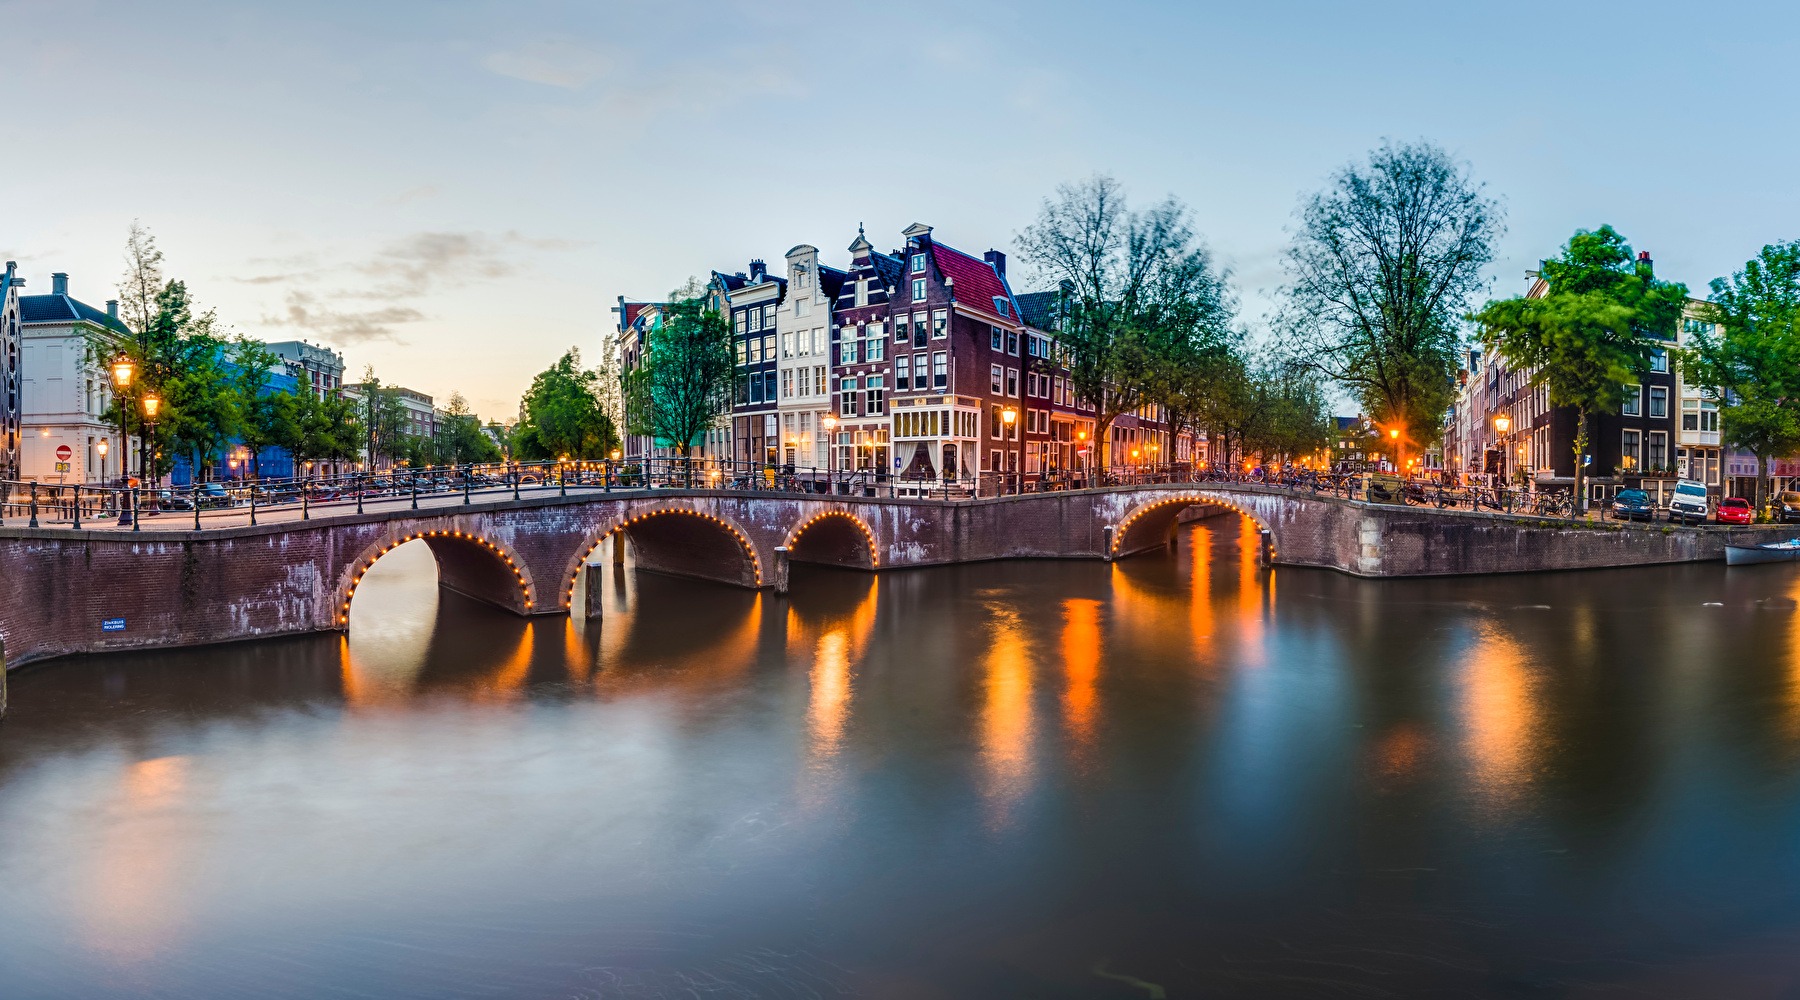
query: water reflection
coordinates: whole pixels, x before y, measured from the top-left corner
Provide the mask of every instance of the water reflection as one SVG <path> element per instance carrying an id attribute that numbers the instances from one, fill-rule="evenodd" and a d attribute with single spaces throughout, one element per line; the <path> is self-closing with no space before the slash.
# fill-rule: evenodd
<path id="1" fill-rule="evenodd" d="M 14 677 L 13 717 L 0 730 L 0 996 L 780 996 L 786 994 L 1144 996 L 1096 968 L 1158 984 L 1170 995 L 1486 995 L 1514 983 L 1551 995 L 1632 991 L 1725 996 L 1793 978 L 1782 944 L 1800 919 L 1789 873 L 1800 870 L 1800 571 L 1699 566 L 1480 580 L 1366 581 L 1328 573 L 1257 569 L 1254 528 L 1225 516 L 1180 529 L 1175 551 L 1107 563 L 997 563 L 881 575 L 799 567 L 785 598 L 625 571 L 602 574 L 601 620 L 519 619 L 435 588 L 428 549 L 389 552 L 359 587 L 348 636 L 64 661 Z"/>

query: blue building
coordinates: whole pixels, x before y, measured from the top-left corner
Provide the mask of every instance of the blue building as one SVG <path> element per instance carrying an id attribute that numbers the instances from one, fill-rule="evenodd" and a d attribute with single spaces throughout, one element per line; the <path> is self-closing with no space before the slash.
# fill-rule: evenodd
<path id="1" fill-rule="evenodd" d="M 211 478 L 215 480 L 233 480 L 249 478 L 254 468 L 256 478 L 290 478 L 296 474 L 294 455 L 284 447 L 269 446 L 261 448 L 254 463 L 250 462 L 241 440 L 233 439 L 212 456 L 213 473 Z M 296 376 L 279 367 L 268 372 L 260 395 L 266 396 L 278 393 L 298 393 L 302 385 Z M 173 486 L 185 486 L 197 481 L 190 455 L 176 455 L 168 480 Z M 228 371 L 235 373 L 237 369 L 227 359 L 224 363 Z"/>

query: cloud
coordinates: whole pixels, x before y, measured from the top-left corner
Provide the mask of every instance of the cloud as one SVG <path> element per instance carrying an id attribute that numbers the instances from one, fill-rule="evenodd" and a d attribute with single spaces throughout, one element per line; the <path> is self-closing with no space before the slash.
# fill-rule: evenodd
<path id="1" fill-rule="evenodd" d="M 567 40 L 552 40 L 491 53 L 482 59 L 483 67 L 499 75 L 527 82 L 569 90 L 579 90 L 612 71 L 616 61 L 606 54 Z"/>
<path id="2" fill-rule="evenodd" d="M 293 289 L 288 293 L 285 313 L 277 316 L 263 316 L 262 321 L 270 326 L 293 327 L 313 332 L 334 343 L 341 345 L 382 341 L 406 343 L 393 328 L 401 324 L 417 322 L 426 318 L 424 313 L 411 307 L 395 305 L 360 311 L 345 311 L 321 304 L 313 293 Z"/>
<path id="3" fill-rule="evenodd" d="M 397 206 L 420 200 L 425 200 L 435 197 L 439 192 L 438 186 L 430 184 L 424 184 L 410 188 L 388 198 L 382 200 L 381 204 L 385 206 Z"/>
<path id="4" fill-rule="evenodd" d="M 233 278 L 243 284 L 274 286 L 305 284 L 305 288 L 289 288 L 281 310 L 261 317 L 264 325 L 302 329 L 339 346 L 374 341 L 405 342 L 397 328 L 429 318 L 417 304 L 445 285 L 489 279 L 514 273 L 518 269 L 510 257 L 517 251 L 565 251 L 587 245 L 584 241 L 533 237 L 511 230 L 495 236 L 479 232 L 419 232 L 394 240 L 365 257 L 333 265 Z M 307 254 L 289 258 L 252 261 L 263 265 L 307 263 L 321 258 Z"/>

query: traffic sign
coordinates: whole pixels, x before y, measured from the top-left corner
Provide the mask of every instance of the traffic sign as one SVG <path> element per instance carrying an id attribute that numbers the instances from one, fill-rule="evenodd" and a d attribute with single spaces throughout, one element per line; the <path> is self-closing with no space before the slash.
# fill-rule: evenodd
<path id="1" fill-rule="evenodd" d="M 102 631 L 109 632 L 117 632 L 124 631 L 126 627 L 126 619 L 122 617 L 103 619 L 101 623 Z"/>
<path id="2" fill-rule="evenodd" d="M 55 453 L 58 460 L 65 462 L 72 460 L 72 450 L 67 444 L 58 446 Z"/>

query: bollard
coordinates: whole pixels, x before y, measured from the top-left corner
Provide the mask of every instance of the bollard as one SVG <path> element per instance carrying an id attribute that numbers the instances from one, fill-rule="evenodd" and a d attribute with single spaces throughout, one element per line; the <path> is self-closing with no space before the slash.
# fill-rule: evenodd
<path id="1" fill-rule="evenodd" d="M 411 509 L 418 510 L 418 478 L 416 472 L 410 477 Z"/>
<path id="2" fill-rule="evenodd" d="M 77 529 L 81 528 L 80 514 L 81 516 L 81 488 L 79 485 L 74 487 L 73 519 L 73 527 Z"/>
<path id="3" fill-rule="evenodd" d="M 1113 540 L 1115 531 L 1115 527 L 1110 524 L 1102 528 L 1103 540 L 1103 558 L 1107 561 L 1112 561 L 1113 557 Z"/>
<path id="4" fill-rule="evenodd" d="M 141 531 L 141 518 L 139 517 L 138 502 L 138 490 L 135 488 L 129 488 L 128 493 L 131 511 L 130 510 L 133 527 L 134 532 Z"/>
<path id="5" fill-rule="evenodd" d="M 39 527 L 38 514 L 38 485 L 35 481 L 31 483 L 29 507 L 29 520 L 28 527 L 35 528 Z"/>
<path id="6" fill-rule="evenodd" d="M 194 530 L 198 531 L 202 529 L 201 520 L 201 498 L 197 483 L 190 487 L 192 505 L 194 513 Z"/>
<path id="7" fill-rule="evenodd" d="M 625 563 L 625 538 L 623 529 L 616 529 L 612 536 L 612 564 L 617 567 L 623 567 Z"/>
<path id="8" fill-rule="evenodd" d="M 309 520 L 309 493 L 304 487 L 301 491 L 302 505 L 302 520 Z"/>
<path id="9" fill-rule="evenodd" d="M 472 477 L 469 470 L 465 469 L 464 474 L 464 489 L 463 504 L 468 506 L 471 502 L 471 487 Z"/>
<path id="10" fill-rule="evenodd" d="M 1271 530 L 1262 527 L 1259 531 L 1259 551 L 1258 562 L 1260 568 L 1268 568 L 1272 566 L 1274 553 Z"/>
<path id="11" fill-rule="evenodd" d="M 775 555 L 774 580 L 773 579 L 775 594 L 784 595 L 788 593 L 789 550 L 788 546 L 777 546 L 774 550 Z"/>
<path id="12" fill-rule="evenodd" d="M 255 486 L 249 490 L 250 496 L 250 525 L 255 526 L 257 523 L 257 500 Z"/>

